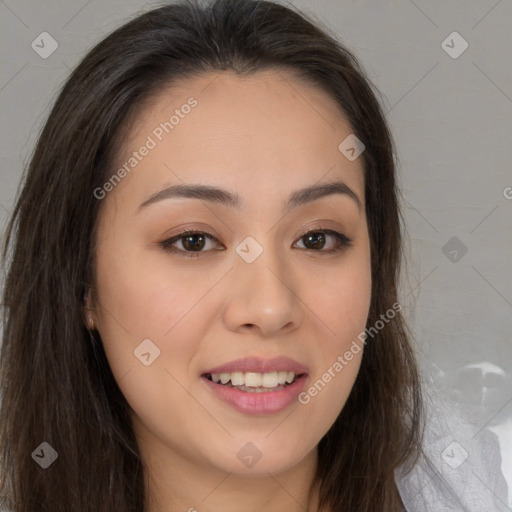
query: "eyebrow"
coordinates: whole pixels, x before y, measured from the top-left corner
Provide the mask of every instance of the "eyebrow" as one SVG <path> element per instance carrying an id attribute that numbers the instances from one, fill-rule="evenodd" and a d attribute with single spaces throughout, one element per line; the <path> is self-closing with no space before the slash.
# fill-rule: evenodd
<path id="1" fill-rule="evenodd" d="M 226 190 L 208 185 L 198 184 L 178 184 L 166 188 L 152 195 L 137 208 L 137 212 L 150 205 L 166 199 L 179 198 L 186 198 L 199 199 L 217 203 L 241 210 L 243 206 L 243 202 L 239 195 Z M 350 197 L 356 204 L 360 212 L 363 207 L 361 201 L 355 192 L 347 185 L 341 181 L 328 182 L 330 183 L 314 185 L 297 190 L 292 193 L 283 207 L 287 212 L 297 207 L 321 198 L 335 194 L 341 194 Z"/>

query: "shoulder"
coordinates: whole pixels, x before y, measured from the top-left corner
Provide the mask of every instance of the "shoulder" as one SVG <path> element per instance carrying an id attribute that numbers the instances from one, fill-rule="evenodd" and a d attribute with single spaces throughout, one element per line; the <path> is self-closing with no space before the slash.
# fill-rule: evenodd
<path id="1" fill-rule="evenodd" d="M 425 402 L 426 423 L 422 448 L 423 454 L 409 473 L 402 467 L 396 474 L 397 486 L 407 512 L 441 512 L 457 511 L 474 512 L 507 511 L 507 485 L 501 470 L 501 457 L 498 439 L 494 433 L 472 422 L 468 414 L 463 412 L 446 398 L 435 394 L 430 389 L 426 389 Z"/>

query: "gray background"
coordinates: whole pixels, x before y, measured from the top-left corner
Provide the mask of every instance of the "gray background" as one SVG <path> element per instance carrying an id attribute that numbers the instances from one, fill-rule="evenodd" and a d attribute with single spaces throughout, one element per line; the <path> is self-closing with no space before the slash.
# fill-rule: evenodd
<path id="1" fill-rule="evenodd" d="M 479 429 L 488 428 L 499 435 L 503 460 L 502 469 L 512 487 L 512 341 L 512 63 L 512 0 L 451 1 L 399 0 L 317 1 L 294 0 L 292 4 L 306 12 L 352 49 L 381 93 L 401 160 L 400 177 L 408 235 L 406 246 L 408 262 L 403 275 L 402 303 L 414 334 L 426 381 L 466 406 L 478 410 L 474 420 Z M 132 0 L 82 0 L 64 1 L 6 0 L 0 2 L 1 63 L 0 90 L 1 120 L 0 223 L 3 227 L 12 208 L 23 167 L 27 163 L 39 130 L 64 79 L 94 43 L 140 12 L 161 3 Z M 58 49 L 48 58 L 41 58 L 30 45 L 43 32 L 48 32 L 58 43 Z M 462 50 L 461 41 L 448 36 L 455 31 L 468 43 L 468 49 L 456 58 L 449 55 Z"/>

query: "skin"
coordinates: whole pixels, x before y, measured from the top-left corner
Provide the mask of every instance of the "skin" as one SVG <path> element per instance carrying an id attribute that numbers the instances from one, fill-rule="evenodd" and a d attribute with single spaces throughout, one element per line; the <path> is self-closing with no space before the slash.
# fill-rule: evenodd
<path id="1" fill-rule="evenodd" d="M 268 70 L 243 78 L 231 72 L 203 74 L 174 85 L 154 98 L 137 117 L 123 143 L 117 162 L 120 167 L 147 139 L 154 129 L 192 96 L 199 102 L 181 122 L 154 147 L 102 201 L 98 224 L 95 299 L 88 303 L 115 378 L 132 409 L 134 428 L 146 469 L 150 512 L 205 511 L 247 512 L 316 510 L 316 493 L 308 494 L 317 464 L 317 445 L 343 408 L 359 370 L 362 350 L 306 406 L 296 402 L 280 413 L 252 416 L 237 411 L 218 399 L 199 377 L 207 369 L 246 356 L 272 357 L 282 354 L 310 367 L 307 389 L 324 374 L 364 330 L 370 304 L 371 282 L 370 247 L 364 205 L 364 178 L 362 157 L 350 162 L 337 147 L 353 130 L 334 101 L 318 88 L 300 81 L 287 71 Z M 240 211 L 227 205 L 193 198 L 166 199 L 137 210 L 151 195 L 169 186 L 186 183 L 210 184 L 238 194 L 245 204 Z M 307 186 L 341 180 L 359 197 L 362 209 L 346 194 L 332 194 L 285 212 L 283 203 L 293 191 Z M 198 257 L 188 258 L 170 252 L 158 243 L 191 228 L 212 235 L 216 240 L 206 239 Z M 304 233 L 328 228 L 350 237 L 352 245 L 330 255 L 324 251 L 336 247 L 336 239 L 326 234 L 325 245 L 309 242 Z M 234 250 L 249 235 L 263 248 L 263 253 L 250 265 Z M 160 349 L 160 356 L 146 367 L 133 354 L 143 339 L 149 339 Z M 251 469 L 242 464 L 236 454 L 249 441 L 263 454 Z M 183 238 L 173 245 L 184 252 Z"/>

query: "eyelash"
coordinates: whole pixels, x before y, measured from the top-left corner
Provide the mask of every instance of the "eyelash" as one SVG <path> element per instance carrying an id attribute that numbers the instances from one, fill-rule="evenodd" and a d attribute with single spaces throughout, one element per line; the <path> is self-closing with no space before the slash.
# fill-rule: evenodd
<path id="1" fill-rule="evenodd" d="M 214 236 L 202 231 L 194 230 L 187 230 L 159 243 L 160 246 L 165 250 L 183 257 L 190 258 L 199 257 L 200 254 L 208 251 L 186 251 L 175 248 L 172 244 L 187 236 L 199 234 L 203 235 L 212 241 L 219 242 Z M 326 250 L 302 249 L 325 254 L 330 254 L 342 251 L 352 245 L 352 240 L 343 234 L 330 229 L 316 228 L 305 233 L 298 239 L 300 240 L 310 234 L 321 233 L 332 236 L 336 239 L 337 245 L 334 249 Z"/>

